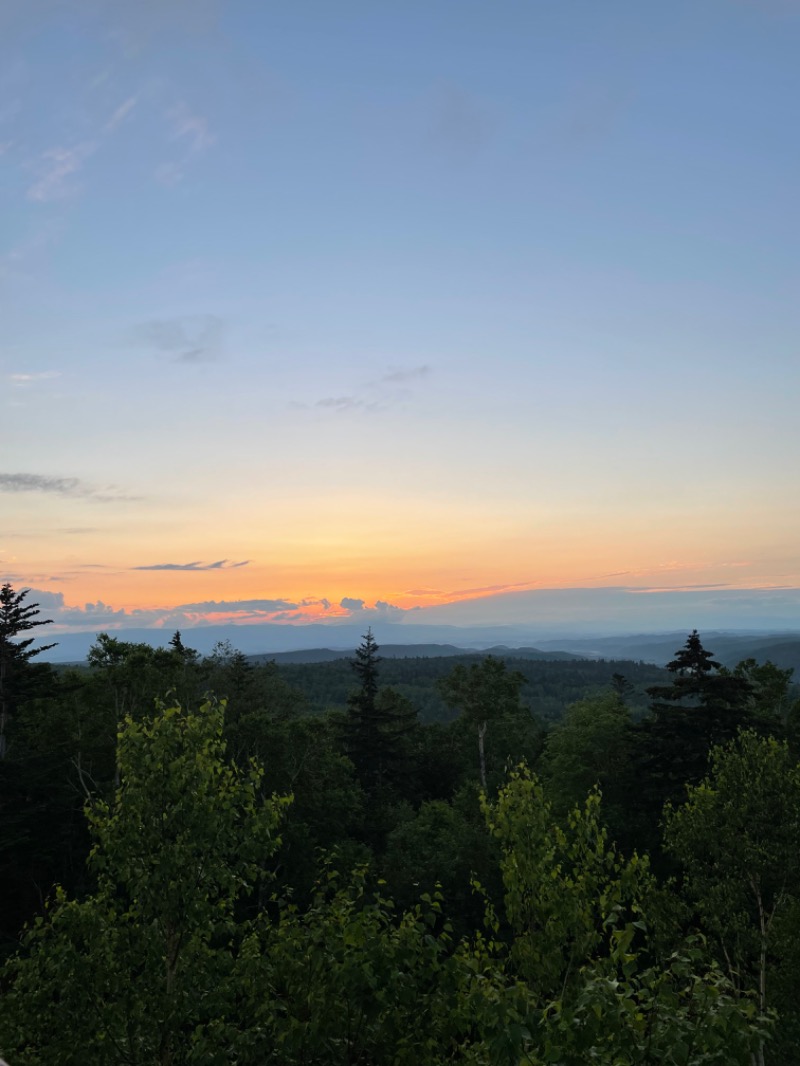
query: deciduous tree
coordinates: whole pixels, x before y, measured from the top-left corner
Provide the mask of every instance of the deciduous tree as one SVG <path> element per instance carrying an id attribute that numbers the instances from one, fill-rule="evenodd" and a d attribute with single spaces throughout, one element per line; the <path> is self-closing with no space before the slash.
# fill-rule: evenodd
<path id="1" fill-rule="evenodd" d="M 8 963 L 4 977 L 9 987 L 0 1003 L 1 1050 L 15 1061 L 33 1066 L 110 1066 L 152 1063 L 167 1066 L 189 1063 L 230 1061 L 232 1035 L 228 1027 L 237 998 L 235 972 L 237 948 L 247 928 L 235 919 L 236 901 L 253 890 L 278 839 L 276 834 L 283 800 L 262 798 L 262 772 L 255 764 L 242 771 L 227 763 L 222 735 L 224 706 L 207 704 L 194 714 L 173 706 L 144 721 L 126 720 L 118 741 L 121 782 L 112 803 L 98 802 L 88 810 L 94 842 L 90 861 L 97 878 L 97 890 L 81 903 L 59 891 L 46 919 L 39 919 L 25 937 L 22 954 Z"/>
<path id="2" fill-rule="evenodd" d="M 713 750 L 709 773 L 702 783 L 689 789 L 687 801 L 680 807 L 667 809 L 665 834 L 668 847 L 684 867 L 688 889 L 701 917 L 703 929 L 715 939 L 735 987 L 756 992 L 762 1013 L 771 1005 L 770 975 L 780 957 L 799 948 L 800 930 L 796 921 L 800 891 L 800 769 L 786 744 L 747 731 L 729 746 Z M 764 1047 L 759 1048 L 759 1063 L 764 1063 Z"/>
<path id="3" fill-rule="evenodd" d="M 516 671 L 509 671 L 502 660 L 490 655 L 478 663 L 468 666 L 457 664 L 448 676 L 441 681 L 439 687 L 443 698 L 448 705 L 458 709 L 465 719 L 476 729 L 478 748 L 478 762 L 481 787 L 485 790 L 487 786 L 485 740 L 489 722 L 507 716 L 521 715 L 527 713 L 520 699 L 520 691 L 525 682 L 524 676 Z"/>

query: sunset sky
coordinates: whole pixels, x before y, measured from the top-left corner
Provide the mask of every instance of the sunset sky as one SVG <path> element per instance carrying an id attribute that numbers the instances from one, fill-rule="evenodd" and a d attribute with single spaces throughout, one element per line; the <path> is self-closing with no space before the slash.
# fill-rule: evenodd
<path id="1" fill-rule="evenodd" d="M 336 0 L 2 0 L 0 27 L 0 578 L 31 589 L 63 626 L 401 618 L 407 610 L 482 599 L 496 622 L 513 594 L 540 589 L 800 589 L 800 5 L 794 0 Z M 466 604 L 446 617 L 474 625 L 481 608 Z"/>

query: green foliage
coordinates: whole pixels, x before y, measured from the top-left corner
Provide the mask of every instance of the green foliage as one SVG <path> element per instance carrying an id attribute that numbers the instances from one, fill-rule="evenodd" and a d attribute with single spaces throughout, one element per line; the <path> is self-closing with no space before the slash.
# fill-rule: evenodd
<path id="1" fill-rule="evenodd" d="M 800 769 L 786 744 L 745 731 L 732 745 L 712 751 L 709 774 L 700 785 L 689 788 L 687 802 L 679 808 L 666 808 L 665 843 L 684 868 L 689 896 L 695 904 L 703 929 L 711 936 L 736 988 L 757 994 L 762 1012 L 772 1003 L 797 1019 L 796 999 L 772 995 L 773 978 L 800 949 Z"/>
<path id="2" fill-rule="evenodd" d="M 24 589 L 16 593 L 10 583 L 6 582 L 0 588 L 0 760 L 6 755 L 6 726 L 21 700 L 30 693 L 31 683 L 35 676 L 29 660 L 56 645 L 49 644 L 33 648 L 34 638 L 22 636 L 34 628 L 51 623 L 52 619 L 38 619 L 38 603 L 24 603 L 30 590 Z"/>
<path id="3" fill-rule="evenodd" d="M 636 725 L 634 733 L 634 757 L 630 766 L 629 787 L 636 789 L 637 799 L 634 814 L 634 837 L 656 858 L 660 843 L 658 825 L 664 803 L 681 803 L 687 785 L 697 785 L 705 775 L 710 749 L 733 739 L 740 729 L 759 725 L 752 698 L 752 686 L 748 677 L 722 669 L 703 646 L 694 630 L 667 669 L 673 674 L 671 684 L 651 687 L 648 691 L 653 700 L 650 715 Z"/>
<path id="4" fill-rule="evenodd" d="M 463 719 L 471 725 L 476 732 L 478 744 L 478 762 L 481 785 L 485 791 L 487 784 L 485 739 L 489 723 L 509 718 L 521 717 L 527 713 L 521 702 L 520 692 L 525 680 L 521 672 L 509 672 L 504 661 L 490 655 L 478 663 L 473 663 L 468 667 L 458 663 L 448 676 L 442 680 L 439 687 L 443 698 L 448 705 L 458 709 Z"/>
<path id="5" fill-rule="evenodd" d="M 613 674 L 622 670 L 634 690 L 626 699 L 636 713 L 644 712 L 648 703 L 643 689 L 665 679 L 664 668 L 641 662 L 615 662 L 588 660 L 562 661 L 543 661 L 497 654 L 510 670 L 517 671 L 526 678 L 521 694 L 524 703 L 543 721 L 558 722 L 567 706 L 583 698 L 600 694 L 612 683 Z M 469 667 L 481 661 L 485 655 L 464 655 L 458 656 L 383 658 L 380 665 L 381 683 L 405 696 L 417 709 L 423 724 L 450 723 L 459 712 L 445 703 L 437 686 L 457 666 Z M 352 671 L 346 658 L 332 661 L 297 664 L 278 662 L 277 669 L 286 681 L 305 695 L 312 712 L 319 713 L 335 708 L 344 709 L 352 684 Z"/>
<path id="6" fill-rule="evenodd" d="M 405 1066 L 437 1062 L 443 1043 L 446 1048 L 453 1023 L 444 975 L 448 968 L 449 932 L 441 917 L 441 900 L 429 896 L 422 905 L 397 917 L 390 901 L 367 894 L 365 870 L 356 871 L 349 883 L 341 884 L 338 875 L 329 869 L 310 907 L 303 914 L 292 907 L 283 908 L 276 922 L 263 925 L 247 946 L 244 971 L 246 985 L 253 990 L 252 1000 L 246 1004 L 246 1015 L 254 1019 L 254 1041 L 248 1061 L 263 1064 L 333 1066 L 343 1063 L 389 1063 Z"/>
<path id="7" fill-rule="evenodd" d="M 572 814 L 566 831 L 555 824 L 539 781 L 523 769 L 513 774 L 493 805 L 485 804 L 488 823 L 501 843 L 507 914 L 512 928 L 511 961 L 532 997 L 527 1028 L 531 1035 L 530 1062 L 577 1066 L 591 1061 L 615 1066 L 651 1063 L 683 1065 L 746 1063 L 766 1028 L 751 1001 L 738 1001 L 727 978 L 709 958 L 700 940 L 690 941 L 665 954 L 659 951 L 648 912 L 658 896 L 646 859 L 623 860 L 609 844 L 599 818 L 599 795 L 595 792 Z"/>
<path id="8" fill-rule="evenodd" d="M 770 1029 L 753 991 L 753 916 L 771 921 L 767 954 L 770 999 L 782 1012 L 778 1037 L 767 1046 L 790 1064 L 800 904 L 790 882 L 799 881 L 791 818 L 797 819 L 796 770 L 784 747 L 766 749 L 724 780 L 730 797 L 749 794 L 751 804 L 738 823 L 724 807 L 712 817 L 693 791 L 689 801 L 704 812 L 689 835 L 697 861 L 720 848 L 709 878 L 738 856 L 752 827 L 775 818 L 788 837 L 760 828 L 771 863 L 760 875 L 761 913 L 733 875 L 720 896 L 687 866 L 685 902 L 679 884 L 659 889 L 646 858 L 623 858 L 601 821 L 598 782 L 617 794 L 622 819 L 621 784 L 630 787 L 637 760 L 628 758 L 628 741 L 641 733 L 617 694 L 597 693 L 570 708 L 561 727 L 551 732 L 542 764 L 547 788 L 524 769 L 500 779 L 509 755 L 540 756 L 541 729 L 521 699 L 521 678 L 498 659 L 457 663 L 445 692 L 462 714 L 450 723 L 394 735 L 404 776 L 385 770 L 366 792 L 343 748 L 338 715 L 312 715 L 274 663 L 256 667 L 228 646 L 201 663 L 177 635 L 163 651 L 99 639 L 90 672 L 63 675 L 52 703 L 30 703 L 14 727 L 13 757 L 0 764 L 0 799 L 6 832 L 0 851 L 3 871 L 12 871 L 15 854 L 30 858 L 19 868 L 49 884 L 55 870 L 74 871 L 84 845 L 64 827 L 88 794 L 92 852 L 82 897 L 59 889 L 0 976 L 0 1050 L 17 1066 L 129 1066 L 225 1063 L 241 1066 L 312 1064 L 538 1066 L 656 1066 L 738 1066 L 761 1054 Z M 154 691 L 209 689 L 232 693 L 227 715 L 212 701 L 191 715 L 174 705 L 151 715 Z M 360 691 L 376 713 L 411 715 L 414 708 L 372 674 Z M 749 705 L 772 700 L 781 678 L 745 663 Z M 708 896 L 721 923 L 727 906 L 739 961 L 729 971 Z M 713 700 L 664 701 L 693 714 L 733 709 L 721 687 Z M 687 901 L 696 908 L 703 931 L 683 940 L 676 918 Z M 475 733 L 482 726 L 487 792 L 476 797 Z M 662 755 L 665 770 L 677 781 L 687 764 L 668 761 L 691 734 L 684 731 Z M 390 883 L 376 895 L 364 840 L 376 848 L 370 862 Z M 120 706 L 129 712 L 115 750 L 111 740 Z M 295 803 L 263 799 L 264 791 L 293 792 Z M 335 845 L 337 857 L 320 866 L 320 849 Z M 533 664 L 577 670 L 586 664 Z"/>
<path id="9" fill-rule="evenodd" d="M 619 794 L 618 784 L 626 771 L 631 754 L 632 736 L 630 711 L 616 691 L 580 701 L 567 708 L 563 721 L 547 734 L 541 772 L 556 813 L 566 814 L 596 785 L 602 790 L 607 811 L 609 794 L 614 794 L 617 821 L 622 819 L 623 796 Z"/>
<path id="10" fill-rule="evenodd" d="M 422 893 L 430 893 L 440 888 L 446 900 L 451 921 L 458 932 L 467 935 L 482 925 L 483 901 L 471 890 L 470 882 L 476 876 L 495 900 L 501 899 L 497 844 L 488 831 L 474 784 L 458 790 L 451 801 L 433 800 L 421 804 L 418 811 L 390 832 L 380 866 L 392 898 L 401 906 L 411 908 Z"/>
<path id="11" fill-rule="evenodd" d="M 193 715 L 173 706 L 140 723 L 128 718 L 118 740 L 121 783 L 112 804 L 97 802 L 88 811 L 94 843 L 90 861 L 97 878 L 97 891 L 84 902 L 72 901 L 60 890 L 44 920 L 39 919 L 25 936 L 22 953 L 7 965 L 4 977 L 9 986 L 0 1004 L 0 1025 L 6 1053 L 20 1066 L 110 1066 L 117 1063 L 181 1063 L 209 1061 L 225 1055 L 215 1044 L 220 1022 L 233 1008 L 237 993 L 232 981 L 238 944 L 245 930 L 235 919 L 235 902 L 254 891 L 266 860 L 279 843 L 275 833 L 284 801 L 261 798 L 262 771 L 254 765 L 243 772 L 226 763 L 222 734 L 224 707 L 206 703 Z"/>
<path id="12" fill-rule="evenodd" d="M 358 688 L 351 692 L 348 701 L 344 732 L 345 749 L 354 766 L 364 789 L 373 804 L 383 807 L 402 786 L 409 773 L 409 739 L 417 724 L 416 710 L 405 698 L 390 690 L 380 690 L 378 674 L 379 649 L 369 629 L 350 664 L 359 681 Z M 373 828 L 376 839 L 382 836 L 375 823 Z"/>
<path id="13" fill-rule="evenodd" d="M 761 664 L 752 657 L 739 662 L 733 670 L 734 676 L 745 680 L 749 687 L 751 707 L 758 719 L 770 724 L 774 727 L 790 713 L 796 701 L 791 696 L 793 668 L 781 669 L 769 660 Z"/>
<path id="14" fill-rule="evenodd" d="M 599 816 L 600 798 L 596 790 L 589 795 L 583 807 L 572 810 L 565 830 L 556 823 L 540 781 L 523 768 L 513 772 L 494 804 L 484 806 L 491 831 L 500 841 L 502 850 L 501 867 L 505 889 L 506 910 L 514 935 L 511 955 L 520 973 L 542 1001 L 566 997 L 579 977 L 579 969 L 606 952 L 609 929 L 626 919 L 633 934 L 655 886 L 646 859 L 622 860 L 610 843 Z"/>

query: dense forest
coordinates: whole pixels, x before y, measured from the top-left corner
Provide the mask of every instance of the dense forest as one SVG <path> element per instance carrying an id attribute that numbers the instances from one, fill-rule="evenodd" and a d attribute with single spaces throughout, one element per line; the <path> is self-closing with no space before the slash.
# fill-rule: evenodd
<path id="1" fill-rule="evenodd" d="M 494 656 L 383 660 L 369 631 L 350 661 L 303 665 L 254 663 L 226 644 L 202 658 L 176 632 L 166 650 L 98 635 L 84 667 L 55 670 L 41 660 L 32 636 L 48 632 L 36 605 L 6 583 L 0 595 L 0 1052 L 12 1066 L 126 1066 L 232 1063 L 244 1066 L 468 1064 L 639 1064 L 796 1064 L 800 1038 L 800 707 L 791 670 L 751 659 L 724 668 L 693 631 L 665 670 L 634 663 L 540 662 Z"/>

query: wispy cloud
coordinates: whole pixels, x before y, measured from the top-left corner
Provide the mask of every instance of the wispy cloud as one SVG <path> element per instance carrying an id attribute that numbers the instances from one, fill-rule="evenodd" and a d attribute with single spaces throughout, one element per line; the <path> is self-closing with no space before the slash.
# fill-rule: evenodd
<path id="1" fill-rule="evenodd" d="M 172 140 L 186 140 L 191 151 L 196 152 L 203 151 L 215 143 L 215 137 L 210 133 L 207 120 L 201 116 L 192 113 L 185 103 L 179 103 L 166 114 L 173 127 Z"/>
<path id="2" fill-rule="evenodd" d="M 184 170 L 182 166 L 175 162 L 163 163 L 158 166 L 154 173 L 155 178 L 158 183 L 166 187 L 171 187 L 178 184 L 184 178 Z"/>
<path id="3" fill-rule="evenodd" d="M 414 367 L 389 369 L 385 375 L 379 379 L 381 383 L 395 384 L 399 383 L 403 383 L 429 376 L 433 369 L 428 365 L 421 365 Z"/>
<path id="4" fill-rule="evenodd" d="M 297 603 L 283 599 L 252 599 L 250 600 L 224 601 L 206 601 L 195 603 L 183 604 L 179 609 L 186 612 L 194 612 L 202 614 L 238 614 L 243 613 L 272 614 L 279 611 L 294 610 L 298 608 Z"/>
<path id="5" fill-rule="evenodd" d="M 137 102 L 137 96 L 131 96 L 118 106 L 104 127 L 104 133 L 112 133 L 118 128 L 135 109 Z"/>
<path id="6" fill-rule="evenodd" d="M 9 380 L 17 387 L 25 387 L 35 382 L 52 379 L 61 376 L 61 372 L 54 370 L 29 373 L 13 373 L 8 376 Z"/>
<path id="7" fill-rule="evenodd" d="M 178 363 L 194 364 L 214 361 L 220 357 L 222 346 L 223 320 L 213 315 L 197 315 L 147 321 L 140 324 L 133 329 L 134 340 L 148 345 L 170 357 L 171 361 Z"/>
<path id="8" fill-rule="evenodd" d="M 380 405 L 377 401 L 364 399 L 357 396 L 339 396 L 323 398 L 315 402 L 314 406 L 318 408 L 326 408 L 341 412 L 358 410 L 369 411 L 374 411 L 379 409 Z"/>
<path id="9" fill-rule="evenodd" d="M 359 411 L 371 413 L 384 410 L 411 395 L 410 391 L 401 387 L 429 376 L 432 372 L 432 368 L 426 364 L 410 367 L 390 367 L 380 377 L 367 382 L 353 392 L 320 398 L 312 404 L 313 408 L 330 410 L 342 413 Z M 307 405 L 297 404 L 301 407 Z"/>
<path id="10" fill-rule="evenodd" d="M 30 492 L 52 494 L 73 498 L 81 498 L 101 502 L 116 502 L 136 500 L 138 497 L 123 494 L 113 487 L 99 488 L 89 485 L 77 478 L 52 476 L 23 473 L 0 473 L 0 492 L 17 493 Z"/>
<path id="11" fill-rule="evenodd" d="M 483 596 L 523 589 L 530 589 L 532 585 L 538 584 L 537 582 L 527 581 L 513 583 L 499 584 L 463 589 L 450 592 L 445 594 L 449 598 L 456 599 L 474 596 Z"/>
<path id="12" fill-rule="evenodd" d="M 204 117 L 192 112 L 184 102 L 175 105 L 167 111 L 165 117 L 171 129 L 170 140 L 180 146 L 183 150 L 179 158 L 164 162 L 157 167 L 155 173 L 156 180 L 161 184 L 168 186 L 175 185 L 183 179 L 186 168 L 193 158 L 205 152 L 215 143 L 216 139 L 210 130 L 208 122 Z"/>
<path id="13" fill-rule="evenodd" d="M 199 571 L 224 570 L 243 567 L 249 564 L 250 560 L 235 562 L 224 559 L 209 563 L 197 561 L 186 563 L 163 563 L 135 566 L 130 569 L 138 571 Z"/>
<path id="14" fill-rule="evenodd" d="M 40 173 L 38 179 L 29 188 L 27 192 L 28 199 L 38 202 L 47 202 L 64 198 L 78 192 L 79 186 L 68 180 L 80 171 L 86 159 L 90 157 L 96 149 L 96 142 L 85 142 L 68 148 L 57 147 L 48 150 L 42 154 L 38 168 Z"/>

